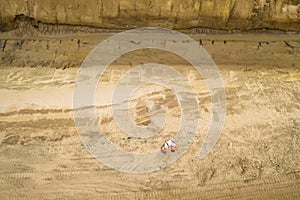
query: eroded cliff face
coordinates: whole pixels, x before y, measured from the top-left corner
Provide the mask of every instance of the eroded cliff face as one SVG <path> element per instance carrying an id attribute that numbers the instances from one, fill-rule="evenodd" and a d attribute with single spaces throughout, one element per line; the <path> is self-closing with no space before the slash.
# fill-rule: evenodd
<path id="1" fill-rule="evenodd" d="M 300 31 L 300 0 L 142 0 L 78 0 L 74 1 L 62 0 L 0 0 L 0 30 L 5 31 L 17 28 L 19 16 L 28 17 L 31 21 L 32 25 L 41 32 L 47 32 L 48 25 L 62 25 L 83 26 L 110 29 L 125 29 L 137 27 L 152 26 L 164 27 L 174 29 L 191 29 L 204 28 L 231 31 L 239 30 L 243 31 L 269 29 L 288 31 Z"/>

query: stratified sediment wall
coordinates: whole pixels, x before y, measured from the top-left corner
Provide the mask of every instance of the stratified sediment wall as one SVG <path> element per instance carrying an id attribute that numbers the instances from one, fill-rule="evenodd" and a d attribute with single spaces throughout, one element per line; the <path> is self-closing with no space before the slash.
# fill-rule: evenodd
<path id="1" fill-rule="evenodd" d="M 78 0 L 74 1 L 62 0 L 0 0 L 0 30 L 5 31 L 16 28 L 16 24 L 19 16 L 26 16 L 33 20 L 35 24 L 35 28 L 39 28 L 39 25 L 44 24 L 81 26 L 89 26 L 107 29 L 125 29 L 137 27 L 151 26 L 177 29 L 209 28 L 213 29 L 230 31 L 237 30 L 245 31 L 261 29 L 270 29 L 286 31 L 300 31 L 300 0 L 138 0 Z M 39 30 L 45 32 L 48 30 Z"/>

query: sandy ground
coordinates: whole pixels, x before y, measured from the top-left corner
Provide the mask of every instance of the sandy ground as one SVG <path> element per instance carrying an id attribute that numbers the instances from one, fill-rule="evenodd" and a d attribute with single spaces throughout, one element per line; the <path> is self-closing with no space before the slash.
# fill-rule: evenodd
<path id="1" fill-rule="evenodd" d="M 253 48 L 236 58 L 243 64 L 238 64 L 234 61 L 235 55 L 230 54 L 227 58 L 221 48 L 219 52 L 213 49 L 225 85 L 227 116 L 221 136 L 211 153 L 205 158 L 199 159 L 199 151 L 204 139 L 210 119 L 210 96 L 201 78 L 184 62 L 174 67 L 185 75 L 196 91 L 200 113 L 198 135 L 188 151 L 173 164 L 155 172 L 140 174 L 133 174 L 116 171 L 98 162 L 87 150 L 82 143 L 75 127 L 72 110 L 72 97 L 78 68 L 59 69 L 44 67 L 29 68 L 11 67 L 0 67 L 0 190 L 0 199 L 144 199 L 300 199 L 300 105 L 299 101 L 300 81 L 300 65 L 293 58 L 299 59 L 299 52 L 287 53 L 282 56 L 276 54 L 278 46 L 274 46 L 274 60 L 265 60 L 257 54 L 258 60 L 250 61 L 247 55 L 253 55 Z M 97 89 L 95 97 L 97 104 L 97 115 L 100 120 L 100 126 L 110 141 L 129 152 L 146 152 L 157 150 L 165 139 L 176 134 L 180 114 L 175 96 L 167 89 L 151 86 L 144 90 L 138 91 L 132 98 L 132 107 L 131 114 L 136 124 L 147 124 L 149 120 L 148 110 L 144 109 L 154 97 L 166 109 L 167 117 L 166 124 L 161 134 L 147 139 L 129 137 L 116 126 L 111 113 L 110 99 L 116 82 L 130 67 L 117 64 L 108 69 Z M 240 38 L 235 38 L 233 49 L 238 47 Z M 140 53 L 133 53 L 132 58 L 140 57 Z M 285 40 L 283 38 L 272 36 L 274 40 Z M 215 39 L 223 40 L 222 36 L 215 36 Z M 208 41 L 214 40 L 211 35 Z M 224 36 L 227 40 L 231 36 Z M 287 65 L 282 67 L 281 62 Z"/>

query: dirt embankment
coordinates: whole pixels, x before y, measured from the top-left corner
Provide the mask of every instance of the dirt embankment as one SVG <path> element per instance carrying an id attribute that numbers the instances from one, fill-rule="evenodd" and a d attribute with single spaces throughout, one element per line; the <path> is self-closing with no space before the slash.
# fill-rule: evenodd
<path id="1" fill-rule="evenodd" d="M 179 30 L 186 29 L 193 29 L 196 31 L 202 31 L 206 28 L 214 30 L 235 31 L 268 30 L 294 31 L 299 32 L 300 15 L 299 14 L 300 4 L 299 0 L 219 0 L 171 0 L 167 1 L 151 0 L 142 1 L 126 0 L 91 0 L 87 3 L 85 0 L 80 0 L 71 3 L 66 0 L 54 0 L 50 1 L 38 0 L 26 0 L 22 1 L 18 0 L 1 0 L 0 7 L 0 31 L 15 29 L 22 16 L 32 20 L 35 29 L 41 32 L 48 33 L 57 31 L 57 26 L 64 25 L 74 26 L 75 31 L 78 27 L 75 26 L 94 27 L 105 29 L 124 29 L 149 26 L 156 27 L 162 27 Z"/>
<path id="2" fill-rule="evenodd" d="M 55 36 L 49 36 L 43 35 L 38 37 L 20 38 L 5 33 L 0 36 L 0 52 L 1 66 L 12 67 L 41 67 L 66 68 L 79 67 L 83 60 L 94 47 L 101 42 L 114 34 L 90 34 L 68 35 L 58 34 Z M 300 40 L 298 35 L 286 35 L 278 36 L 272 35 L 238 34 L 218 36 L 216 35 L 191 35 L 195 40 L 207 50 L 217 64 L 223 64 L 246 65 L 248 66 L 261 65 L 287 67 L 297 66 L 300 61 Z M 124 59 L 116 64 L 125 65 L 130 65 L 142 62 L 138 54 L 129 59 Z M 180 64 L 181 60 L 168 60 L 169 64 L 176 63 Z"/>

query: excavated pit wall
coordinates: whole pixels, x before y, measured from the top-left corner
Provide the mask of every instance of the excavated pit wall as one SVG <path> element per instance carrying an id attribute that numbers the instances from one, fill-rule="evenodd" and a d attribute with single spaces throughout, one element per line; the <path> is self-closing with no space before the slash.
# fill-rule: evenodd
<path id="1" fill-rule="evenodd" d="M 247 31 L 264 29 L 287 31 L 294 31 L 299 32 L 300 16 L 300 0 L 183 0 L 169 0 L 165 1 L 153 0 L 138 1 L 134 0 L 89 0 L 88 3 L 84 0 L 71 1 L 63 0 L 53 0 L 49 1 L 41 0 L 0 0 L 0 30 L 5 31 L 15 29 L 21 15 L 34 20 L 35 28 L 45 32 L 50 30 L 43 29 L 45 24 L 58 25 L 82 26 L 106 29 L 125 29 L 148 26 L 161 27 L 180 30 L 185 29 L 190 29 L 205 28 L 229 31 Z"/>

